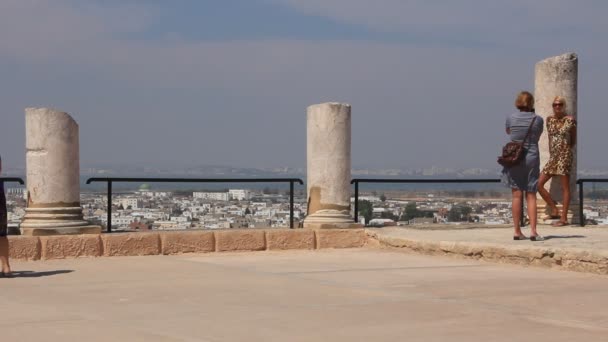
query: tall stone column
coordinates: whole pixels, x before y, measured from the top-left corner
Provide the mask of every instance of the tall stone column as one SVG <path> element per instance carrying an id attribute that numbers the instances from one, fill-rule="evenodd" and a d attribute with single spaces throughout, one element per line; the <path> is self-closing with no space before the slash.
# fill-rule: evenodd
<path id="1" fill-rule="evenodd" d="M 68 234 L 101 233 L 101 227 L 91 225 L 83 219 L 83 213 L 80 204 L 79 129 L 77 123 L 66 113 L 44 108 L 27 108 L 25 112 L 26 116 L 26 158 L 27 190 L 28 196 L 26 213 L 20 227 L 23 235 L 45 235 Z"/>
<path id="2" fill-rule="evenodd" d="M 565 98 L 567 103 L 566 109 L 566 113 L 577 118 L 578 65 L 578 56 L 572 52 L 558 56 L 548 58 L 537 63 L 535 67 L 535 107 L 536 113 L 543 117 L 545 121 L 545 131 L 539 142 L 541 166 L 541 170 L 548 161 L 550 155 L 549 151 L 548 132 L 546 132 L 546 123 L 547 117 L 553 114 L 552 104 L 555 96 L 561 96 Z M 577 175 L 577 143 L 573 150 L 573 163 L 570 182 L 571 202 L 568 216 L 572 223 L 579 223 L 580 219 L 578 213 L 578 194 L 576 185 Z M 546 184 L 551 194 L 552 198 L 560 202 L 562 201 L 562 193 L 559 179 L 553 178 Z M 539 218 L 546 216 L 548 208 L 542 199 L 539 203 Z"/>
<path id="3" fill-rule="evenodd" d="M 308 214 L 304 221 L 304 228 L 343 228 L 356 227 L 350 214 L 351 144 L 351 108 L 349 104 L 335 103 L 323 103 L 308 107 L 307 112 L 307 180 Z"/>

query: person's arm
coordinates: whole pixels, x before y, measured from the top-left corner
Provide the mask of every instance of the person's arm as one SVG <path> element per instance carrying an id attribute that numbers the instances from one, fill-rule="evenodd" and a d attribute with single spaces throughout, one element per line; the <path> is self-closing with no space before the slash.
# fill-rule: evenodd
<path id="1" fill-rule="evenodd" d="M 546 121 L 546 125 L 548 137 L 548 142 L 549 152 L 552 151 L 551 134 L 550 136 L 549 126 L 550 116 Z"/>
<path id="2" fill-rule="evenodd" d="M 511 134 L 510 125 L 510 118 L 509 115 L 506 119 L 505 124 L 505 130 L 507 135 L 510 135 Z"/>
<path id="3" fill-rule="evenodd" d="M 567 117 L 572 120 L 572 124 L 570 130 L 570 143 L 571 147 L 576 145 L 577 137 L 577 125 L 576 120 L 574 117 L 570 116 Z"/>

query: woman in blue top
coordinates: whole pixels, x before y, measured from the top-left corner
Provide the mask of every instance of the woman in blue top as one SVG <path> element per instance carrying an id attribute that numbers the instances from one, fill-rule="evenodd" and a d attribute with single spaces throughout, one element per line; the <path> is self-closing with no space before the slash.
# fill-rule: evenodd
<path id="1" fill-rule="evenodd" d="M 537 232 L 537 215 L 536 194 L 538 190 L 538 184 L 540 169 L 540 163 L 538 143 L 540 137 L 543 131 L 543 119 L 534 113 L 534 98 L 531 93 L 524 91 L 519 93 L 515 101 L 515 106 L 519 111 L 508 116 L 506 120 L 506 132 L 512 141 L 523 141 L 529 128 L 530 128 L 530 133 L 524 145 L 525 153 L 524 159 L 517 165 L 503 169 L 502 174 L 503 181 L 512 191 L 512 216 L 515 229 L 514 236 L 514 240 L 522 240 L 526 239 L 521 230 L 520 222 L 522 215 L 522 204 L 524 192 L 526 196 L 528 214 L 530 221 L 530 240 L 535 241 L 540 241 L 544 239 Z"/>
<path id="2" fill-rule="evenodd" d="M 7 236 L 7 213 L 6 200 L 4 190 L 4 184 L 0 180 L 0 262 L 2 267 L 0 275 L 4 276 L 6 275 L 10 275 L 11 271 L 9 261 L 9 244 Z M 2 169 L 2 161 L 0 156 L 0 176 Z"/>

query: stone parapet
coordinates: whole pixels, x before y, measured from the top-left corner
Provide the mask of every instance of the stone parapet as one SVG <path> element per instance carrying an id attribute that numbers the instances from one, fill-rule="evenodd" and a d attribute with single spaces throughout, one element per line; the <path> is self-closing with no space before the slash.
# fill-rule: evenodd
<path id="1" fill-rule="evenodd" d="M 9 254 L 10 258 L 25 260 L 39 260 L 41 257 L 41 243 L 39 237 L 27 236 L 9 236 Z"/>
<path id="2" fill-rule="evenodd" d="M 162 254 L 166 255 L 188 253 L 198 253 L 215 252 L 215 236 L 214 232 L 206 231 L 185 231 L 183 232 L 165 232 L 160 234 Z"/>
<path id="3" fill-rule="evenodd" d="M 315 241 L 315 235 L 314 231 L 308 230 L 280 230 L 276 231 L 267 231 L 266 236 L 267 250 L 279 250 L 302 249 L 308 249 L 310 250 L 315 249 L 316 244 Z"/>
<path id="4" fill-rule="evenodd" d="M 166 255 L 194 253 L 282 250 L 307 250 L 337 248 L 357 248 L 365 245 L 367 236 L 364 229 L 325 230 L 321 231 L 296 229 L 232 229 L 228 230 L 206 231 L 202 230 L 140 233 L 116 233 L 96 235 L 85 234 L 77 235 L 35 236 L 9 236 L 10 249 L 9 247 L 10 258 L 22 260 L 43 260 L 85 257 Z"/>
<path id="5" fill-rule="evenodd" d="M 103 256 L 134 256 L 157 255 L 161 253 L 161 241 L 159 233 L 132 233 L 122 234 L 110 234 L 102 235 L 101 238 L 103 245 Z"/>
<path id="6" fill-rule="evenodd" d="M 366 244 L 367 238 L 364 229 L 330 229 L 326 230 L 320 230 L 316 231 L 316 245 L 320 248 L 345 248 L 362 247 Z"/>
<path id="7" fill-rule="evenodd" d="M 86 234 L 87 235 L 74 235 L 46 236 L 40 237 L 41 257 L 43 259 L 58 259 L 82 257 L 93 257 L 102 255 L 102 244 L 99 236 Z"/>

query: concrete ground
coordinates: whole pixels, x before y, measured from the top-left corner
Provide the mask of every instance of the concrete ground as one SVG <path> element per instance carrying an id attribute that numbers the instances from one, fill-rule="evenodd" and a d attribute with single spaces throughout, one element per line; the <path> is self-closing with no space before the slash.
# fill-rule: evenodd
<path id="1" fill-rule="evenodd" d="M 14 279 L 0 278 L 0 336 L 3 341 L 348 341 L 605 341 L 608 334 L 608 277 L 596 275 L 411 254 L 379 249 L 350 249 L 344 250 L 232 253 L 172 256 L 119 257 L 22 262 L 14 262 L 13 268 L 19 272 Z"/>
<path id="2" fill-rule="evenodd" d="M 485 228 L 477 226 L 456 226 L 452 228 L 447 225 L 433 225 L 428 227 L 433 229 L 424 229 L 428 226 L 420 226 L 412 228 L 402 227 L 379 228 L 370 230 L 382 236 L 388 236 L 396 238 L 404 238 L 429 241 L 443 241 L 488 243 L 506 246 L 530 246 L 560 248 L 578 248 L 590 251 L 603 251 L 608 250 L 608 227 L 596 226 L 580 227 L 576 226 L 560 227 L 553 227 L 549 225 L 540 225 L 537 229 L 538 233 L 546 238 L 546 241 L 538 242 L 533 242 L 529 240 L 517 241 L 512 240 L 513 228 Z M 521 230 L 529 237 L 529 227 L 525 227 Z"/>

